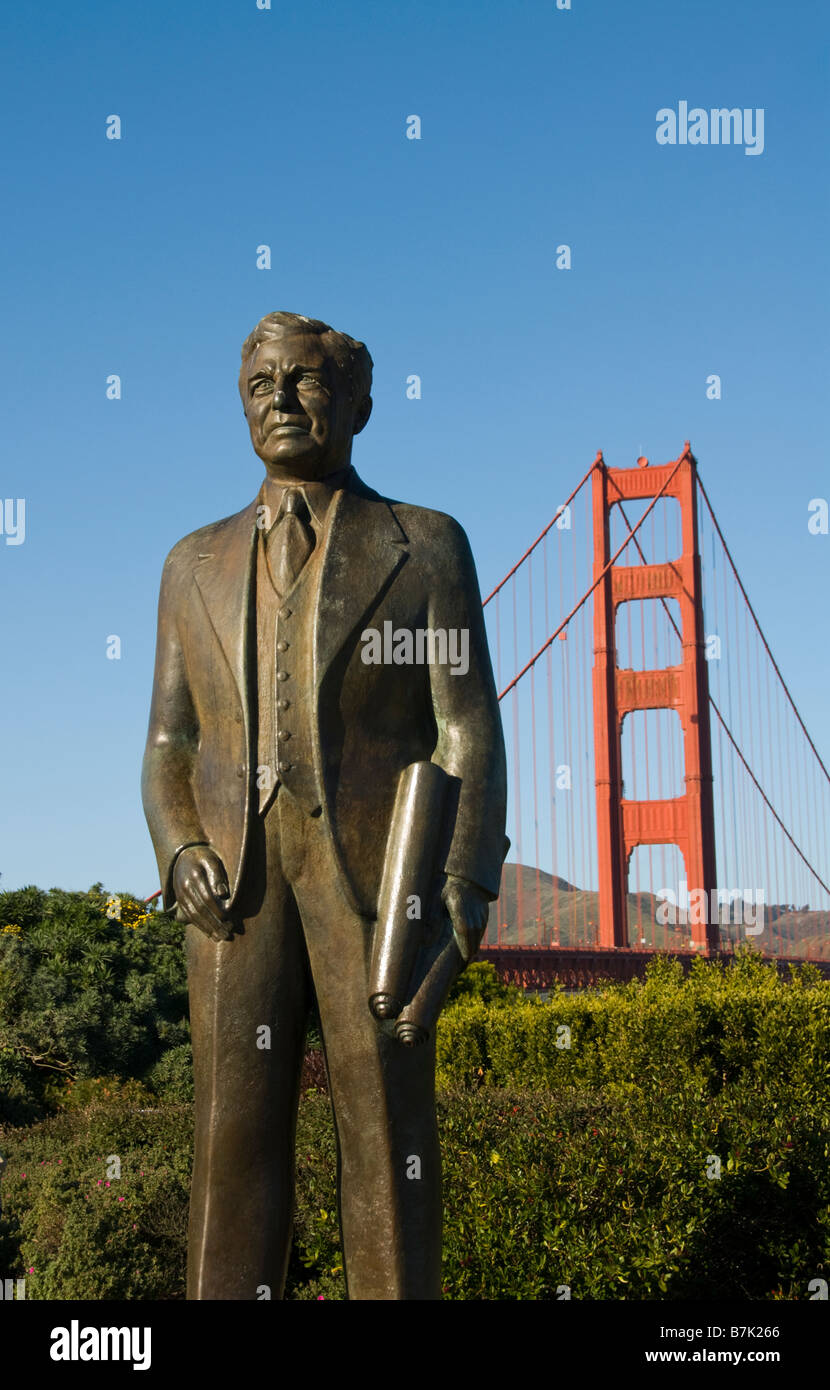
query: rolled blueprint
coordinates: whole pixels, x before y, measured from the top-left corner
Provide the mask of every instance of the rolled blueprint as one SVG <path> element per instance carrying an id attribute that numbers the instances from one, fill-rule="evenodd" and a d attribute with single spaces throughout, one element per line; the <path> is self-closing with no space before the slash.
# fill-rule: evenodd
<path id="1" fill-rule="evenodd" d="M 446 796 L 450 779 L 441 767 L 428 761 L 419 761 L 406 766 L 400 774 L 388 838 L 380 887 L 370 975 L 369 1008 L 377 1019 L 397 1018 L 403 1006 L 417 955 L 429 933 L 428 915 L 436 880 L 444 867 L 438 861 Z"/>
<path id="2" fill-rule="evenodd" d="M 418 961 L 418 982 L 414 994 L 397 1016 L 396 1037 L 407 1046 L 417 1046 L 427 1041 L 434 1028 L 451 986 L 464 967 L 465 963 L 448 920 L 438 940 L 424 950 Z"/>

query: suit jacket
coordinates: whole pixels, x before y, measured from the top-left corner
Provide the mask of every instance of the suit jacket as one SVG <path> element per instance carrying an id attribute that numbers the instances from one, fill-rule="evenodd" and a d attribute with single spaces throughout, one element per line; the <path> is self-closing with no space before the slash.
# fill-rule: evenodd
<path id="1" fill-rule="evenodd" d="M 503 737 L 474 564 L 464 530 L 448 515 L 384 498 L 361 482 L 353 470 L 330 506 L 316 574 L 313 613 L 312 748 L 324 815 L 347 901 L 363 916 L 374 917 L 388 830 L 400 770 L 415 760 L 433 760 L 457 781 L 458 804 L 444 868 L 497 896 L 505 847 L 506 772 Z M 210 843 L 228 871 L 232 907 L 243 885 L 250 826 L 256 813 L 256 650 L 254 588 L 257 532 L 255 499 L 245 510 L 184 537 L 169 553 L 162 576 L 154 686 L 142 781 L 144 807 L 157 857 L 166 908 L 173 907 L 172 869 L 179 850 L 190 844 Z M 390 621 L 395 629 L 469 629 L 469 670 L 455 675 L 451 665 L 366 664 L 361 633 Z"/>

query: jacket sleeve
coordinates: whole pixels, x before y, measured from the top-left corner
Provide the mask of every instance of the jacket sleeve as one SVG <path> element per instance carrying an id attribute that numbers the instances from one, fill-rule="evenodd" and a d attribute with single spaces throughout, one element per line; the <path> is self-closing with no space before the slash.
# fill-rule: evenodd
<path id="1" fill-rule="evenodd" d="M 159 601 L 156 658 L 149 728 L 142 769 L 142 796 L 145 813 L 157 859 L 165 909 L 170 910 L 175 904 L 172 886 L 172 872 L 178 853 L 188 845 L 209 843 L 193 799 L 191 780 L 193 760 L 199 741 L 199 727 L 187 678 L 177 621 L 182 590 L 181 571 L 187 572 L 175 547 L 167 559 L 163 573 Z"/>
<path id="2" fill-rule="evenodd" d="M 506 763 L 501 719 L 489 653 L 479 587 L 467 536 L 452 518 L 442 518 L 447 523 L 434 559 L 429 610 L 429 628 L 447 631 L 448 641 L 456 644 L 448 649 L 455 660 L 432 663 L 429 667 L 433 708 L 439 737 L 432 759 L 461 783 L 453 833 L 445 870 L 480 886 L 493 900 L 499 894 L 502 865 L 508 844 L 505 838 L 506 800 Z"/>

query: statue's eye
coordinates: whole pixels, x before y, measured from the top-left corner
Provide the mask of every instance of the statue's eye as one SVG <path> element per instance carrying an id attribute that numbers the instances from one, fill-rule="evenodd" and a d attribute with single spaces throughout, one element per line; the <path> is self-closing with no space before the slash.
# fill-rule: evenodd
<path id="1" fill-rule="evenodd" d="M 273 384 L 271 380 L 262 378 L 255 382 L 252 389 L 254 393 L 262 394 L 271 391 Z"/>
<path id="2" fill-rule="evenodd" d="M 323 384 L 318 377 L 308 374 L 302 374 L 298 380 L 298 385 L 303 387 L 312 389 L 317 388 L 321 388 Z"/>

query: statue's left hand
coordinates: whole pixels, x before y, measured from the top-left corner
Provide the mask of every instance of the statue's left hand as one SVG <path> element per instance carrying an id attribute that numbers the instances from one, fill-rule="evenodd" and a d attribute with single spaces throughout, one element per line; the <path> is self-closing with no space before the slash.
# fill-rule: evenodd
<path id="1" fill-rule="evenodd" d="M 466 966 L 478 948 L 487 924 L 490 899 L 486 893 L 475 884 L 454 875 L 449 875 L 440 896 L 449 914 L 455 939 Z"/>

